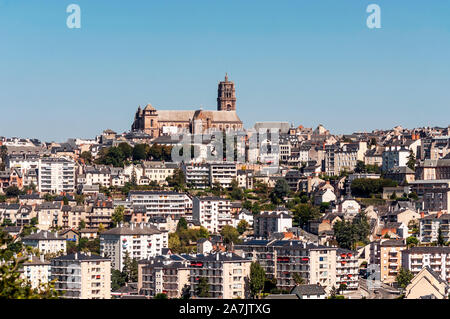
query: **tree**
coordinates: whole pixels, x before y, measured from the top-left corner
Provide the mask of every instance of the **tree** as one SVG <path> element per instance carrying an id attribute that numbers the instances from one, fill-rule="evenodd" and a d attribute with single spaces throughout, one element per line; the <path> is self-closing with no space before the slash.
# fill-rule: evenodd
<path id="1" fill-rule="evenodd" d="M 366 171 L 366 167 L 364 162 L 358 160 L 354 170 L 355 173 L 365 173 Z"/>
<path id="2" fill-rule="evenodd" d="M 333 229 L 335 238 L 340 248 L 341 247 L 347 249 L 353 249 L 353 246 L 356 241 L 356 237 L 354 232 L 353 230 L 352 223 L 348 221 L 338 221 L 334 224 Z"/>
<path id="3" fill-rule="evenodd" d="M 252 262 L 250 272 L 250 279 L 249 281 L 250 291 L 253 297 L 258 297 L 261 293 L 264 287 L 266 276 L 264 269 L 260 266 L 260 264 L 256 262 Z"/>
<path id="4" fill-rule="evenodd" d="M 188 229 L 188 224 L 185 218 L 183 217 L 181 217 L 177 225 L 177 231 L 181 229 Z"/>
<path id="5" fill-rule="evenodd" d="M 418 245 L 419 241 L 415 236 L 410 236 L 406 239 L 406 243 L 410 248 L 410 246 L 414 246 Z"/>
<path id="6" fill-rule="evenodd" d="M 177 168 L 176 170 L 175 168 L 173 175 L 166 178 L 167 184 L 168 182 L 169 187 L 173 187 L 176 190 L 182 190 L 185 186 L 185 176 L 182 170 Z"/>
<path id="7" fill-rule="evenodd" d="M 129 159 L 132 155 L 133 151 L 133 147 L 131 147 L 128 143 L 124 142 L 121 142 L 118 146 L 118 147 L 121 151 L 125 160 Z"/>
<path id="8" fill-rule="evenodd" d="M 390 197 L 391 200 L 396 200 L 397 198 L 396 192 L 394 191 Z"/>
<path id="9" fill-rule="evenodd" d="M 138 264 L 136 259 L 130 257 L 128 250 L 125 254 L 124 258 L 124 262 L 123 271 L 126 275 L 126 278 L 127 282 L 137 282 L 138 278 Z"/>
<path id="10" fill-rule="evenodd" d="M 303 277 L 298 273 L 294 273 L 293 276 L 294 281 L 297 285 L 301 285 L 305 284 L 305 281 Z"/>
<path id="11" fill-rule="evenodd" d="M 299 226 L 303 228 L 307 225 L 309 221 L 314 220 L 320 217 L 320 212 L 318 208 L 306 203 L 301 203 L 297 205 L 296 205 L 293 210 L 294 215 L 294 219 L 298 224 Z"/>
<path id="12" fill-rule="evenodd" d="M 93 156 L 92 158 L 92 153 L 88 151 L 84 151 L 80 154 L 80 158 L 83 159 L 86 164 L 91 164 L 92 162 Z"/>
<path id="13" fill-rule="evenodd" d="M 119 270 L 113 269 L 111 272 L 111 290 L 114 291 L 118 290 L 119 289 L 125 285 L 126 281 L 127 275 Z"/>
<path id="14" fill-rule="evenodd" d="M 337 291 L 339 294 L 340 294 L 347 289 L 347 285 L 342 283 L 341 283 L 338 288 Z"/>
<path id="15" fill-rule="evenodd" d="M 13 243 L 13 238 L 0 229 L 0 247 L 6 246 L 6 249 L 0 249 L 0 299 L 54 299 L 58 298 L 60 294 L 54 289 L 54 281 L 43 285 L 42 283 L 36 288 L 32 288 L 29 281 L 21 278 L 21 273 L 20 269 L 23 268 L 23 265 L 26 260 L 25 258 L 16 258 L 13 253 L 8 249 Z M 27 252 L 23 249 L 21 249 L 20 254 L 24 254 Z M 18 248 L 18 246 L 14 246 L 14 248 Z"/>
<path id="16" fill-rule="evenodd" d="M 198 284 L 195 292 L 198 297 L 210 297 L 210 291 L 209 293 L 210 286 L 208 282 L 207 278 L 203 277 L 199 277 L 198 280 Z"/>
<path id="17" fill-rule="evenodd" d="M 284 179 L 278 179 L 272 192 L 270 197 L 273 203 L 276 204 L 280 202 L 283 202 L 284 197 L 285 197 L 289 194 L 290 190 L 289 186 L 286 180 Z"/>
<path id="18" fill-rule="evenodd" d="M 396 281 L 399 287 L 400 287 L 403 289 L 405 289 L 409 284 L 414 276 L 409 270 L 402 267 L 399 271 L 396 277 Z"/>
<path id="19" fill-rule="evenodd" d="M 86 228 L 86 224 L 83 218 L 82 220 L 81 218 L 78 229 L 80 230 Z"/>
<path id="20" fill-rule="evenodd" d="M 180 252 L 181 244 L 181 242 L 179 236 L 178 237 L 177 233 L 171 233 L 169 234 L 168 243 L 168 247 L 172 252 L 176 253 Z"/>
<path id="21" fill-rule="evenodd" d="M 408 160 L 406 166 L 412 170 L 413 170 L 414 172 L 415 168 L 416 161 L 414 153 L 411 149 L 410 151 L 410 155 L 409 153 Z"/>
<path id="22" fill-rule="evenodd" d="M 141 161 L 146 159 L 147 155 L 147 151 L 148 145 L 146 144 L 138 144 L 133 148 L 132 155 L 133 161 Z"/>
<path id="23" fill-rule="evenodd" d="M 445 244 L 445 239 L 442 232 L 441 226 L 439 226 L 438 233 L 437 245 L 440 246 L 444 246 Z"/>
<path id="24" fill-rule="evenodd" d="M 154 299 L 168 299 L 168 298 L 167 294 L 163 293 L 159 293 L 155 295 Z"/>
<path id="25" fill-rule="evenodd" d="M 238 229 L 239 234 L 241 234 L 241 235 L 248 229 L 249 225 L 247 221 L 243 219 L 243 220 L 240 221 L 237 226 L 237 231 Z"/>
<path id="26" fill-rule="evenodd" d="M 7 197 L 9 198 L 14 197 L 18 197 L 20 195 L 20 191 L 18 187 L 14 185 L 8 187 L 4 190 Z"/>
<path id="27" fill-rule="evenodd" d="M 113 227 L 117 227 L 124 219 L 124 206 L 120 205 L 116 207 L 111 217 Z"/>
<path id="28" fill-rule="evenodd" d="M 225 244 L 238 243 L 240 242 L 239 235 L 240 235 L 237 229 L 230 225 L 225 225 L 222 229 L 221 234 L 223 238 L 223 240 Z"/>

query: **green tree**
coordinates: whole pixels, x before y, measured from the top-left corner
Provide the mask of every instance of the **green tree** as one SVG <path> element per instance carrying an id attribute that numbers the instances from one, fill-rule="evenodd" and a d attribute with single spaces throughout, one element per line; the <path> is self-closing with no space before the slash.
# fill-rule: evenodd
<path id="1" fill-rule="evenodd" d="M 299 226 L 303 228 L 307 225 L 309 221 L 314 220 L 320 217 L 320 212 L 318 208 L 309 204 L 301 203 L 297 205 L 296 205 L 293 210 L 295 223 L 296 222 Z"/>
<path id="2" fill-rule="evenodd" d="M 395 191 L 391 194 L 390 199 L 392 200 L 396 200 L 397 198 L 396 192 Z"/>
<path id="3" fill-rule="evenodd" d="M 154 299 L 168 299 L 168 298 L 167 294 L 163 293 L 159 293 L 155 295 Z"/>
<path id="4" fill-rule="evenodd" d="M 119 270 L 114 269 L 112 270 L 111 271 L 111 289 L 112 291 L 116 291 L 122 287 L 125 286 L 127 275 Z"/>
<path id="5" fill-rule="evenodd" d="M 248 229 L 249 225 L 247 221 L 243 219 L 244 220 L 239 221 L 238 226 L 237 224 L 237 229 L 239 233 L 239 234 L 243 235 L 242 234 Z"/>
<path id="6" fill-rule="evenodd" d="M 437 245 L 440 246 L 444 246 L 445 244 L 445 239 L 443 235 L 443 233 L 441 227 L 442 226 L 439 226 L 438 233 Z"/>
<path id="7" fill-rule="evenodd" d="M 83 218 L 82 220 L 81 218 L 78 229 L 80 230 L 86 228 L 86 223 Z"/>
<path id="8" fill-rule="evenodd" d="M 80 154 L 80 158 L 83 159 L 86 164 L 91 164 L 93 159 L 92 153 L 89 151 L 84 151 Z"/>
<path id="9" fill-rule="evenodd" d="M 253 297 L 258 297 L 261 293 L 262 289 L 263 290 L 266 278 L 266 274 L 264 270 L 260 265 L 260 264 L 256 262 L 252 262 L 250 270 L 250 277 L 249 281 L 250 291 Z"/>
<path id="10" fill-rule="evenodd" d="M 123 155 L 123 159 L 125 160 L 130 159 L 133 153 L 133 147 L 129 145 L 129 144 L 125 142 L 121 142 L 118 146 L 118 147 L 121 151 Z"/>
<path id="11" fill-rule="evenodd" d="M 294 281 L 297 285 L 301 285 L 305 284 L 305 279 L 298 273 L 294 273 L 293 276 Z"/>
<path id="12" fill-rule="evenodd" d="M 410 236 L 406 239 L 406 243 L 409 247 L 413 246 L 417 246 L 419 242 L 420 241 L 416 238 L 418 237 L 412 236 Z"/>
<path id="13" fill-rule="evenodd" d="M 210 286 L 208 282 L 207 278 L 203 277 L 199 277 L 201 278 L 198 278 L 198 284 L 195 292 L 198 297 L 210 297 Z"/>
<path id="14" fill-rule="evenodd" d="M 120 205 L 115 208 L 113 213 L 111 217 L 113 227 L 117 227 L 124 219 L 124 206 Z"/>
<path id="15" fill-rule="evenodd" d="M 122 271 L 126 274 L 126 278 L 127 282 L 137 282 L 138 278 L 138 264 L 136 259 L 130 257 L 128 250 L 125 254 L 124 259 L 124 264 L 123 269 Z"/>
<path id="16" fill-rule="evenodd" d="M 180 190 L 184 189 L 185 185 L 185 176 L 182 170 L 177 168 L 176 170 L 175 168 L 173 175 L 166 178 L 167 184 L 168 182 L 169 187 L 173 187 L 174 189 L 179 191 Z"/>
<path id="17" fill-rule="evenodd" d="M 283 202 L 284 197 L 285 197 L 289 194 L 290 190 L 289 186 L 286 180 L 284 179 L 278 179 L 270 196 L 273 203 L 276 204 Z"/>
<path id="18" fill-rule="evenodd" d="M 133 148 L 132 155 L 133 161 L 138 161 L 145 160 L 147 157 L 147 153 L 148 145 L 146 144 L 138 144 Z"/>
<path id="19" fill-rule="evenodd" d="M 174 253 L 180 253 L 181 243 L 179 236 L 178 237 L 177 233 L 171 233 L 169 234 L 168 243 L 168 248 Z"/>
<path id="20" fill-rule="evenodd" d="M 356 166 L 354 170 L 355 173 L 365 173 L 366 171 L 366 166 L 364 162 L 358 160 Z"/>
<path id="21" fill-rule="evenodd" d="M 181 217 L 177 225 L 177 231 L 181 229 L 188 229 L 188 224 L 185 218 L 183 217 Z"/>
<path id="22" fill-rule="evenodd" d="M 239 235 L 240 235 L 237 229 L 230 225 L 226 225 L 222 228 L 221 233 L 222 237 L 225 244 L 228 244 L 235 243 L 233 244 L 240 243 Z"/>
<path id="23" fill-rule="evenodd" d="M 396 281 L 399 287 L 403 288 L 404 289 L 407 287 L 413 278 L 415 276 L 409 270 L 402 267 L 399 271 L 396 277 Z"/>
<path id="24" fill-rule="evenodd" d="M 411 149 L 410 151 L 410 155 L 409 153 L 408 160 L 406 166 L 412 170 L 413 170 L 414 172 L 415 168 L 416 161 L 414 153 Z"/>
<path id="25" fill-rule="evenodd" d="M 14 197 L 18 197 L 20 194 L 21 193 L 18 187 L 14 185 L 7 187 L 4 191 L 7 197 L 9 198 Z"/>

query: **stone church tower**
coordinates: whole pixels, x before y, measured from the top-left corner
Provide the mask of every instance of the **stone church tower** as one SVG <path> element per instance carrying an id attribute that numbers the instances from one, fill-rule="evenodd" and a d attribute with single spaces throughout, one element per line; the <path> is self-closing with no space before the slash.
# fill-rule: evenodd
<path id="1" fill-rule="evenodd" d="M 226 73 L 225 80 L 226 81 L 223 81 L 219 82 L 218 88 L 217 109 L 219 111 L 236 111 L 236 99 L 235 86 L 234 82 L 230 81 L 228 81 L 228 76 Z"/>

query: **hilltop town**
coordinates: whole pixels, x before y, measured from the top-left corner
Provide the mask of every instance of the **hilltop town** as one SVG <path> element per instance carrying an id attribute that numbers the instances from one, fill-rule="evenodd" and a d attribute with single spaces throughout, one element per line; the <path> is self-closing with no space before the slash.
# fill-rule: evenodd
<path id="1" fill-rule="evenodd" d="M 130 114 L 130 131 L 120 133 L 107 129 L 93 139 L 73 138 L 61 143 L 11 137 L 0 137 L 0 263 L 4 266 L 2 276 L 2 297 L 13 298 L 26 297 L 92 299 L 130 298 L 155 299 L 177 298 L 354 299 L 447 299 L 449 295 L 450 271 L 450 127 L 395 128 L 361 133 L 333 134 L 333 129 L 319 125 L 312 129 L 289 121 L 245 123 L 251 128 L 245 129 L 238 115 L 239 106 L 235 85 L 227 76 L 218 85 L 217 110 L 169 110 L 149 104 Z M 230 141 L 231 136 L 231 154 L 220 147 Z M 179 161 L 180 150 L 191 154 Z"/>

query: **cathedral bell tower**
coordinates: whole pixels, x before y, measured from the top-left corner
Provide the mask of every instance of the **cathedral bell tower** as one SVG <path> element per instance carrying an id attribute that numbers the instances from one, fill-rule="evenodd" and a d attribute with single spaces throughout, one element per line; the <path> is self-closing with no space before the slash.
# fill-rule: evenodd
<path id="1" fill-rule="evenodd" d="M 234 82 L 230 81 L 228 81 L 228 76 L 226 73 L 225 77 L 225 81 L 223 81 L 219 82 L 218 88 L 217 109 L 219 111 L 236 111 L 236 101 L 235 86 Z"/>

